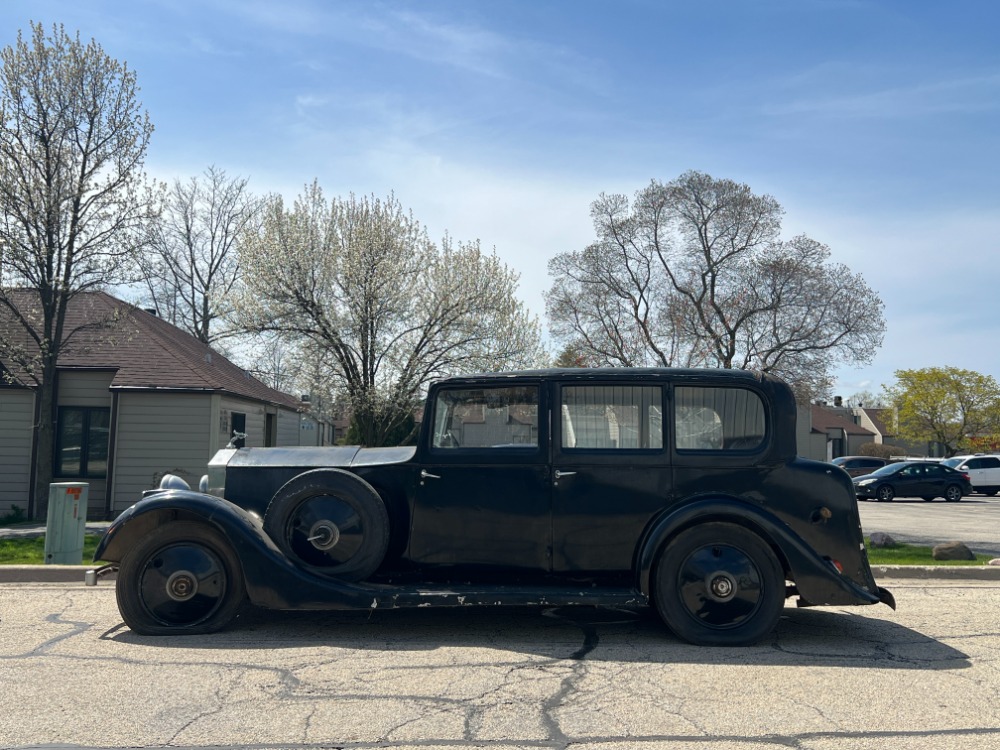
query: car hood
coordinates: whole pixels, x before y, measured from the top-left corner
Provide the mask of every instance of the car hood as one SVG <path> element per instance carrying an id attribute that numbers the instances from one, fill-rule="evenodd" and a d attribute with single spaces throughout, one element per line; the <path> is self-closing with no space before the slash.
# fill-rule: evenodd
<path id="1" fill-rule="evenodd" d="M 338 467 L 344 468 L 401 463 L 411 460 L 417 451 L 414 446 L 378 448 L 362 448 L 358 446 L 295 446 L 291 447 L 246 448 L 237 450 L 220 451 L 213 460 L 231 468 L 240 467 L 295 467 L 304 471 L 311 468 Z"/>
<path id="2" fill-rule="evenodd" d="M 870 474 L 866 474 L 852 477 L 852 481 L 855 485 L 864 480 L 875 480 L 879 479 L 886 478 L 880 475 Z"/>

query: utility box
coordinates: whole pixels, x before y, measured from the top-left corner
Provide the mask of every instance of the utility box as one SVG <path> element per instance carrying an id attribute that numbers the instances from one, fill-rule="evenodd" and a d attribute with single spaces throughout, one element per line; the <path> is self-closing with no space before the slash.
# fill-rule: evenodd
<path id="1" fill-rule="evenodd" d="M 73 564 L 78 565 L 82 563 L 84 540 L 85 535 L 89 485 L 85 483 L 50 483 L 45 542 L 45 564 Z"/>

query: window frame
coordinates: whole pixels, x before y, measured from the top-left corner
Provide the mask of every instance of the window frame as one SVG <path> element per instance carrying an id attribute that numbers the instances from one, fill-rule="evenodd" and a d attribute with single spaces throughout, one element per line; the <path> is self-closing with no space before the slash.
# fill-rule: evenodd
<path id="1" fill-rule="evenodd" d="M 57 417 L 55 435 L 55 452 L 53 458 L 53 478 L 107 479 L 109 466 L 110 457 L 111 407 L 60 405 L 57 409 Z M 66 422 L 66 415 L 70 412 L 77 412 L 82 415 L 79 466 L 79 472 L 63 472 L 61 456 L 65 440 L 63 428 Z M 107 416 L 107 444 L 105 448 L 104 468 L 102 472 L 91 471 L 90 466 L 93 430 L 92 425 L 92 415 L 100 413 Z"/>

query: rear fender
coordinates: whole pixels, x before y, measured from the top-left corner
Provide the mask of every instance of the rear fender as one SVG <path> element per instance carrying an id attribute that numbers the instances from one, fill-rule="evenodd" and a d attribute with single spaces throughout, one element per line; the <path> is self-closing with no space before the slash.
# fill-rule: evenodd
<path id="1" fill-rule="evenodd" d="M 637 559 L 638 588 L 644 594 L 650 597 L 652 570 L 663 547 L 684 530 L 700 523 L 712 521 L 734 523 L 752 530 L 771 546 L 796 586 L 797 592 L 807 604 L 874 604 L 880 601 L 879 592 L 872 577 L 872 590 L 838 572 L 831 561 L 821 556 L 790 527 L 764 508 L 729 497 L 710 496 L 699 498 L 680 507 L 668 511 L 650 526 L 640 544 Z M 867 560 L 862 565 L 867 568 Z"/>

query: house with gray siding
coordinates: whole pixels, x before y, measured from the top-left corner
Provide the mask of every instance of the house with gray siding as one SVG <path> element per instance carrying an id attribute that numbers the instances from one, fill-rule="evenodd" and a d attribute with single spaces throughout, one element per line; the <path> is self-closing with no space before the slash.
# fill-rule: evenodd
<path id="1" fill-rule="evenodd" d="M 324 424 L 302 414 L 302 401 L 269 387 L 197 339 L 155 315 L 101 292 L 90 292 L 74 298 L 68 313 L 67 330 L 76 330 L 72 342 L 59 357 L 56 387 L 57 415 L 55 434 L 54 481 L 81 481 L 89 484 L 88 518 L 112 518 L 136 501 L 143 490 L 155 487 L 164 473 L 177 474 L 196 487 L 210 457 L 229 443 L 235 433 L 245 433 L 246 446 L 324 444 Z M 0 515 L 17 506 L 31 514 L 36 506 L 33 490 L 36 410 L 34 382 L 12 362 L 0 362 L 8 378 L 0 379 Z"/>

